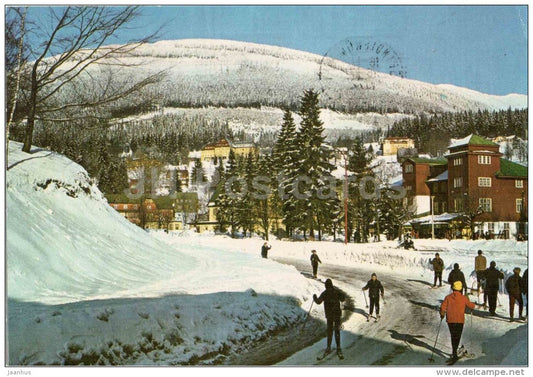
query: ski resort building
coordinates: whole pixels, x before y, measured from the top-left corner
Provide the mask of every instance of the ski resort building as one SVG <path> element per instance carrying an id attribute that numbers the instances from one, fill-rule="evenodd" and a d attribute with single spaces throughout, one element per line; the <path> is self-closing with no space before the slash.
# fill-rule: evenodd
<path id="1" fill-rule="evenodd" d="M 444 158 L 431 159 L 433 158 L 422 158 L 416 157 L 406 159 L 402 164 L 403 180 L 403 184 L 406 191 L 406 196 L 404 199 L 404 206 L 416 215 L 428 214 L 431 210 L 431 193 L 429 187 L 425 182 L 430 178 L 439 176 L 447 170 L 447 160 Z"/>
<path id="2" fill-rule="evenodd" d="M 245 156 L 251 153 L 256 157 L 259 153 L 259 149 L 255 144 L 246 142 L 230 142 L 226 139 L 222 139 L 222 140 L 209 144 L 204 147 L 201 152 L 201 161 L 210 161 L 214 162 L 220 159 L 226 160 L 229 156 L 230 150 L 232 150 L 236 157 L 241 156 Z"/>
<path id="3" fill-rule="evenodd" d="M 404 204 L 418 215 L 431 215 L 426 218 L 425 225 L 434 224 L 435 215 L 449 219 L 446 223 L 455 236 L 457 229 L 462 229 L 465 236 L 508 239 L 512 237 L 524 240 L 527 236 L 527 206 L 528 174 L 527 167 L 503 158 L 498 144 L 473 134 L 465 138 L 453 141 L 449 146 L 444 160 L 438 159 L 423 161 L 416 159 L 408 159 L 403 164 L 403 180 L 407 195 Z"/>
<path id="4" fill-rule="evenodd" d="M 387 156 L 396 155 L 400 149 L 414 149 L 415 145 L 414 140 L 406 137 L 388 137 L 383 140 L 382 145 L 383 156 Z"/>
<path id="5" fill-rule="evenodd" d="M 197 220 L 199 202 L 197 193 L 176 193 L 174 197 L 167 196 L 155 197 L 142 196 L 138 197 L 132 197 L 122 194 L 111 195 L 106 195 L 109 204 L 129 221 L 145 229 L 161 229 L 170 231 L 186 229 L 187 224 L 193 223 Z"/>

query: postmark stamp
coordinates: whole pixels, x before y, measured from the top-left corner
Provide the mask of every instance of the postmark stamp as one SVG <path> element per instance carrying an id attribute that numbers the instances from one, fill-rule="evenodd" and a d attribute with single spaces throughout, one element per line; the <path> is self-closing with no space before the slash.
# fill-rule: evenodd
<path id="1" fill-rule="evenodd" d="M 403 78 L 407 77 L 407 69 L 401 54 L 395 50 L 387 43 L 371 37 L 349 37 L 340 41 L 331 47 L 323 56 L 320 62 L 318 77 L 321 86 L 322 96 L 326 99 L 332 99 L 336 97 L 335 91 L 358 90 L 373 90 L 373 79 L 379 72 Z M 337 88 L 329 86 L 334 76 L 339 74 L 344 75 L 348 82 L 346 87 L 342 88 Z"/>

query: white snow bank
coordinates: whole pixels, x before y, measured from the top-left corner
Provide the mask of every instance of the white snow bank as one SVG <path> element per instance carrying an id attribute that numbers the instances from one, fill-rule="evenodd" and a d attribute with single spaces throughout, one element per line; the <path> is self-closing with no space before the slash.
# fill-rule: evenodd
<path id="1" fill-rule="evenodd" d="M 130 223 L 110 207 L 83 168 L 62 156 L 45 150 L 35 150 L 30 154 L 22 153 L 20 143 L 10 142 L 6 180 L 7 219 L 6 223 L 8 324 L 8 365 L 47 364 L 178 364 L 217 363 L 227 354 L 282 327 L 301 320 L 305 312 L 300 307 L 316 290 L 314 284 L 290 267 L 260 258 L 211 245 L 195 245 L 182 240 L 171 246 Z"/>

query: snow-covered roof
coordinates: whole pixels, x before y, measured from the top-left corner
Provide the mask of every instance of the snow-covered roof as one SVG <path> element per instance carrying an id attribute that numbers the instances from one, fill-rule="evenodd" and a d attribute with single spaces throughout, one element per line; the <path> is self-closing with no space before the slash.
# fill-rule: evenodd
<path id="1" fill-rule="evenodd" d="M 466 137 L 461 139 L 451 139 L 451 143 L 448 147 L 449 149 L 467 145 L 480 145 L 495 146 L 499 145 L 495 143 L 480 136 L 473 134 L 471 134 Z"/>
<path id="2" fill-rule="evenodd" d="M 189 151 L 188 158 L 193 159 L 200 159 L 201 157 L 201 151 L 191 151 L 190 153 Z"/>
<path id="3" fill-rule="evenodd" d="M 428 182 L 432 182 L 443 181 L 448 180 L 448 170 L 445 171 L 437 176 L 426 181 Z"/>

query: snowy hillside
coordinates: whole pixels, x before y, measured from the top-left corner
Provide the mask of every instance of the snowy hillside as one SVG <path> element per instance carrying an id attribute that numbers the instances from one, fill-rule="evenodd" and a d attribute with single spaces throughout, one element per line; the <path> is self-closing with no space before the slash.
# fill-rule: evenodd
<path id="1" fill-rule="evenodd" d="M 20 143 L 10 142 L 6 186 L 7 221 L 6 228 L 6 258 L 8 317 L 7 333 L 10 365 L 33 364 L 173 364 L 213 362 L 212 358 L 225 355 L 290 323 L 300 321 L 305 313 L 301 308 L 316 289 L 293 268 L 262 259 L 258 256 L 219 250 L 214 247 L 196 246 L 186 243 L 169 246 L 127 221 L 111 208 L 80 166 L 60 155 L 44 150 L 35 150 L 30 154 L 22 153 Z"/>
<path id="2" fill-rule="evenodd" d="M 135 56 L 124 57 L 121 61 L 134 65 L 128 68 L 122 67 L 112 74 L 124 81 L 164 70 L 166 76 L 163 81 L 137 97 L 138 105 L 126 101 L 123 106 L 160 105 L 168 109 L 179 109 L 187 114 L 196 108 L 229 109 L 239 108 L 239 111 L 222 116 L 235 125 L 269 126 L 273 122 L 279 125 L 279 114 L 268 109 L 289 107 L 295 109 L 304 90 L 312 88 L 320 92 L 322 107 L 332 110 L 329 115 L 324 114 L 326 128 L 346 128 L 363 129 L 390 126 L 399 115 L 485 109 L 492 110 L 527 107 L 527 96 L 515 94 L 504 96 L 490 95 L 451 85 L 436 85 L 371 71 L 318 55 L 280 47 L 227 40 L 212 40 L 191 39 L 162 41 L 142 46 L 134 52 Z M 95 77 L 106 78 L 112 67 L 91 67 L 91 81 Z M 379 114 L 397 114 L 390 119 Z M 364 118 L 354 115 L 369 112 Z M 267 114 L 257 114 L 265 109 Z"/>

